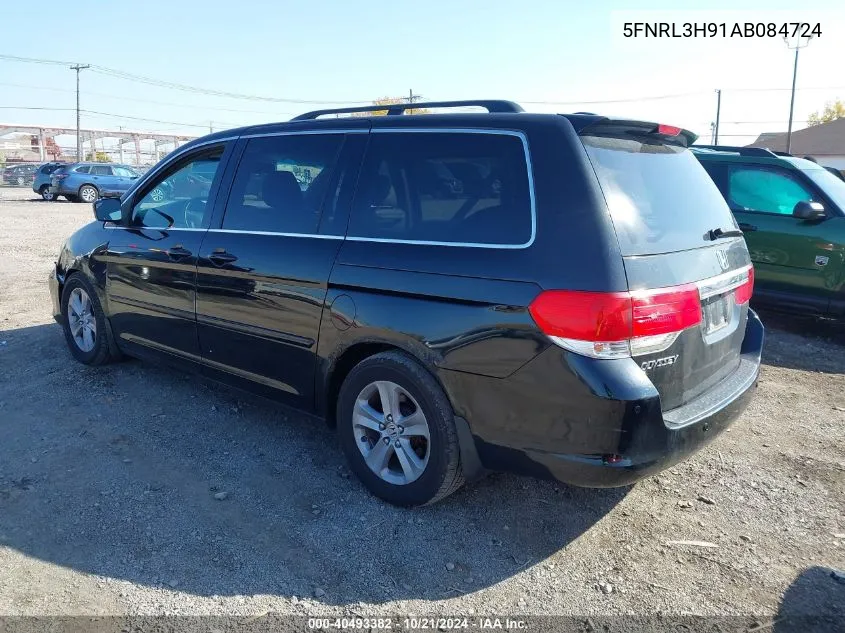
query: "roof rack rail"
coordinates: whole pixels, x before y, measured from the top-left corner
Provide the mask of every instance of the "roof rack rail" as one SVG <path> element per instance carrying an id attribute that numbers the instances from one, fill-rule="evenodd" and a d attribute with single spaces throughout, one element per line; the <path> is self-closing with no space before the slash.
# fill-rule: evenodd
<path id="1" fill-rule="evenodd" d="M 706 149 L 718 151 L 735 152 L 745 156 L 774 157 L 778 154 L 766 148 L 719 145 L 697 144 L 691 146 L 691 149 Z"/>
<path id="2" fill-rule="evenodd" d="M 315 110 L 294 117 L 291 121 L 312 120 L 324 115 L 335 114 L 349 114 L 363 112 L 370 112 L 387 110 L 387 115 L 393 116 L 403 114 L 405 110 L 411 109 L 457 107 L 478 106 L 486 108 L 489 113 L 519 113 L 524 111 L 521 106 L 511 101 L 503 100 L 466 100 L 464 101 L 450 101 L 405 103 L 364 106 L 332 109 Z"/>

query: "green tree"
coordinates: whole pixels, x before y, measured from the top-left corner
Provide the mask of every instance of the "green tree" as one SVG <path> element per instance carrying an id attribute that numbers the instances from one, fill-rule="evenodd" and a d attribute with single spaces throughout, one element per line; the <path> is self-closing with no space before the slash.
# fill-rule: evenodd
<path id="1" fill-rule="evenodd" d="M 827 102 L 822 112 L 815 112 L 810 115 L 808 119 L 808 125 L 813 126 L 833 121 L 841 118 L 845 118 L 845 103 L 838 99 L 833 102 Z"/>
<path id="2" fill-rule="evenodd" d="M 383 97 L 373 101 L 373 105 L 382 105 L 386 106 L 398 104 L 403 104 L 407 102 L 407 98 L 399 97 Z M 374 111 L 370 111 L 357 113 L 353 113 L 353 116 L 382 116 L 387 115 L 388 110 L 378 110 Z M 404 111 L 407 114 L 426 114 L 430 112 L 424 108 L 415 108 Z"/>

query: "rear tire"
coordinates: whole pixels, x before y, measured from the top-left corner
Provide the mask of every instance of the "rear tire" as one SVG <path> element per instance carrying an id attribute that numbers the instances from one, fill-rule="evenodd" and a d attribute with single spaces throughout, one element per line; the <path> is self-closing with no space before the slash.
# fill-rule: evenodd
<path id="1" fill-rule="evenodd" d="M 352 470 L 370 492 L 391 504 L 408 507 L 435 503 L 459 489 L 464 484 L 454 413 L 446 394 L 431 374 L 415 360 L 400 352 L 385 352 L 367 358 L 352 369 L 340 389 L 337 407 L 337 425 L 340 443 Z M 390 404 L 383 406 L 386 397 Z"/>
<path id="2" fill-rule="evenodd" d="M 80 273 L 75 273 L 68 278 L 63 289 L 61 299 L 62 323 L 68 348 L 76 360 L 87 365 L 102 365 L 119 357 L 110 325 L 102 310 L 93 285 Z"/>
<path id="3" fill-rule="evenodd" d="M 99 196 L 99 192 L 95 186 L 91 185 L 84 185 L 80 187 L 78 194 L 78 198 L 87 203 L 91 203 L 96 202 Z"/>
<path id="4" fill-rule="evenodd" d="M 55 201 L 56 197 L 55 194 L 51 193 L 48 185 L 42 185 L 39 190 L 39 193 L 44 201 Z"/>

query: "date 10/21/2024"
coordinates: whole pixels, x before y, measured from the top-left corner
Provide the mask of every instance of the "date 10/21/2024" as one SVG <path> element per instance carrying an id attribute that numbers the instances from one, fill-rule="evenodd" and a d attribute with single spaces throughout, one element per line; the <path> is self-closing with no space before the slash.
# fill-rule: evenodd
<path id="1" fill-rule="evenodd" d="M 623 27 L 623 37 L 628 38 L 795 38 L 813 38 L 822 36 L 821 23 L 791 22 L 776 23 L 772 22 L 664 22 L 624 22 Z"/>

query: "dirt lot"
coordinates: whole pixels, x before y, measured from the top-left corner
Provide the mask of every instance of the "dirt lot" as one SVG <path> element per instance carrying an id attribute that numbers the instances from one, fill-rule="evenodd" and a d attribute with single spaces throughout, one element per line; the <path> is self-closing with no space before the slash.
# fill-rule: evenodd
<path id="1" fill-rule="evenodd" d="M 0 614 L 259 614 L 263 613 L 454 614 L 752 614 L 764 624 L 789 613 L 821 613 L 845 618 L 845 587 L 830 572 L 845 569 L 845 343 L 842 327 L 764 317 L 769 329 L 759 394 L 743 419 L 708 448 L 672 470 L 625 490 L 583 490 L 507 475 L 494 475 L 427 509 L 399 510 L 373 499 L 347 472 L 333 433 L 314 420 L 192 376 L 133 360 L 93 370 L 71 360 L 58 325 L 51 320 L 46 277 L 63 238 L 92 217 L 88 204 L 34 202 L 26 190 L 0 189 L 0 598 Z M 676 544 L 671 541 L 705 541 L 713 546 Z"/>

